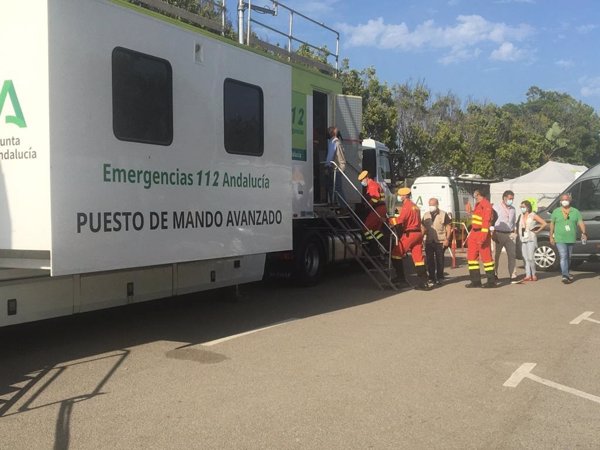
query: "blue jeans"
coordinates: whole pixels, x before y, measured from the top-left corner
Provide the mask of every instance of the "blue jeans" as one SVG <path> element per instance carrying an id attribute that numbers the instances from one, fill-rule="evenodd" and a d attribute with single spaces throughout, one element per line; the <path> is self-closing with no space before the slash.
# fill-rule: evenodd
<path id="1" fill-rule="evenodd" d="M 536 271 L 534 258 L 534 254 L 537 247 L 537 241 L 527 241 L 522 243 L 522 254 L 525 266 L 525 273 L 526 277 L 532 277 L 536 275 Z"/>
<path id="2" fill-rule="evenodd" d="M 562 277 L 569 277 L 569 266 L 572 253 L 574 245 L 573 243 L 558 243 L 557 241 L 556 246 L 560 256 L 560 265 Z"/>

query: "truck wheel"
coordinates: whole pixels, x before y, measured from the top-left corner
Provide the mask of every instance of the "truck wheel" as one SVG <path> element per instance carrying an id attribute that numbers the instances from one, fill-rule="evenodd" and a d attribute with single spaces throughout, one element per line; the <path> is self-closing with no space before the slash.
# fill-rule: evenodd
<path id="1" fill-rule="evenodd" d="M 560 262 L 557 248 L 548 241 L 541 241 L 538 246 L 534 253 L 534 260 L 537 270 L 548 272 L 557 270 Z"/>
<path id="2" fill-rule="evenodd" d="M 295 278 L 300 285 L 309 286 L 317 284 L 322 275 L 325 264 L 325 255 L 320 240 L 314 235 L 306 238 L 301 244 L 295 252 L 295 269 L 294 274 Z"/>

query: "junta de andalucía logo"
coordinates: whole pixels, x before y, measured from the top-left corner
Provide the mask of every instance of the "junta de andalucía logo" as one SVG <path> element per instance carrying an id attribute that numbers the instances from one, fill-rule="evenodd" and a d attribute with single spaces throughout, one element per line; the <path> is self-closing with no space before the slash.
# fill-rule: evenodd
<path id="1" fill-rule="evenodd" d="M 0 91 L 0 117 L 2 117 L 2 113 L 6 104 L 7 100 L 11 102 L 14 115 L 6 115 L 5 120 L 5 124 L 13 124 L 20 128 L 26 128 L 27 126 L 16 92 L 14 85 L 12 80 L 5 80 Z"/>

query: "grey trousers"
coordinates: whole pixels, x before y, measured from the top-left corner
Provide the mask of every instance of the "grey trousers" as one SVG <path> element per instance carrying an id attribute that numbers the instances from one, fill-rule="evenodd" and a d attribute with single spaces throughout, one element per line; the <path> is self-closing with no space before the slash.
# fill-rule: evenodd
<path id="1" fill-rule="evenodd" d="M 505 233 L 495 232 L 494 239 L 496 243 L 495 258 L 495 267 L 496 275 L 498 272 L 498 268 L 500 256 L 503 248 L 505 248 L 507 253 L 508 261 L 508 267 L 509 277 L 512 277 L 515 270 L 516 264 L 516 243 L 510 239 L 510 233 Z"/>

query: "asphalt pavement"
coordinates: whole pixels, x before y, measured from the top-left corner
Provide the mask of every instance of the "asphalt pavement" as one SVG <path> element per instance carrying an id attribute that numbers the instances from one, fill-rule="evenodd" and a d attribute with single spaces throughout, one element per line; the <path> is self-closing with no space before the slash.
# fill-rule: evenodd
<path id="1" fill-rule="evenodd" d="M 463 260 L 460 268 L 448 270 L 450 278 L 446 284 L 429 292 L 407 290 L 397 293 L 379 290 L 353 265 L 334 269 L 317 287 L 296 288 L 283 281 L 243 286 L 238 297 L 232 288 L 0 330 L 0 449 L 180 449 L 263 449 L 600 448 L 600 264 L 584 264 L 576 271 L 573 285 L 562 285 L 559 274 L 541 274 L 538 282 L 508 285 L 505 260 L 501 262 L 501 286 L 496 289 L 465 289 L 467 270 Z"/>

